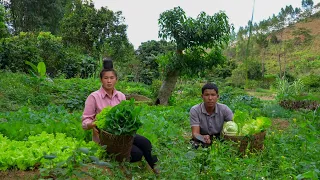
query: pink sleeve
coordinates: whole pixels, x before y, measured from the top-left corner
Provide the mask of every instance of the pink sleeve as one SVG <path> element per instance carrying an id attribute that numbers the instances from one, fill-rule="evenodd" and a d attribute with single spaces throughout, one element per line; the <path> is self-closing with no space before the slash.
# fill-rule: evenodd
<path id="1" fill-rule="evenodd" d="M 96 101 L 93 95 L 89 95 L 85 103 L 85 106 L 84 111 L 82 117 L 82 128 L 86 130 L 88 130 L 88 124 L 90 124 L 95 120 L 96 112 Z"/>
<path id="2" fill-rule="evenodd" d="M 122 93 L 121 92 L 120 101 L 126 100 L 126 98 L 124 94 Z"/>

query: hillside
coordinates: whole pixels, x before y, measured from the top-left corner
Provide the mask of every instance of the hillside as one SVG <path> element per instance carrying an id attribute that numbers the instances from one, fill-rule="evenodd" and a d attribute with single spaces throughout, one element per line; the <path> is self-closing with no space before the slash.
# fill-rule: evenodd
<path id="1" fill-rule="evenodd" d="M 291 26 L 284 29 L 283 33 L 282 40 L 286 40 L 294 38 L 294 36 L 292 36 L 293 31 L 298 29 L 300 28 L 304 28 L 308 30 L 310 30 L 310 34 L 313 36 L 317 36 L 320 35 L 320 18 L 313 18 L 311 19 L 303 22 L 299 22 Z"/>

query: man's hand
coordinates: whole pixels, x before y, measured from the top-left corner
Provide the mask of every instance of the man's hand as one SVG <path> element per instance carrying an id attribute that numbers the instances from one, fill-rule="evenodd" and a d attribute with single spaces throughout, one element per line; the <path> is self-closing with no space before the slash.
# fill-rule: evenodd
<path id="1" fill-rule="evenodd" d="M 204 141 L 205 139 L 206 144 L 210 144 L 211 142 L 210 136 L 208 135 L 203 135 Z"/>

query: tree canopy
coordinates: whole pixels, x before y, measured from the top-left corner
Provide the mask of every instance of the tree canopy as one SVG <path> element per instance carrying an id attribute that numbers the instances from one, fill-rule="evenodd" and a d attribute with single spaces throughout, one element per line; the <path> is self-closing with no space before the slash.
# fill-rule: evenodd
<path id="1" fill-rule="evenodd" d="M 128 26 L 124 24 L 124 18 L 121 11 L 115 12 L 104 7 L 97 9 L 94 8 L 94 4 L 90 1 L 74 0 L 67 8 L 66 12 L 62 20 L 61 25 L 61 34 L 63 39 L 65 43 L 75 45 L 83 48 L 83 51 L 92 55 L 97 54 L 103 54 L 106 56 L 111 56 L 115 59 L 121 59 L 121 57 L 127 54 L 126 52 L 129 48 L 133 53 L 133 46 L 129 43 L 126 32 Z"/>

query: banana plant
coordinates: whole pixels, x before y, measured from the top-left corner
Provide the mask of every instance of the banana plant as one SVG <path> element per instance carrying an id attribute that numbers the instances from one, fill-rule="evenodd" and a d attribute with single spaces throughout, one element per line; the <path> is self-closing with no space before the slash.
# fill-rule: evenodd
<path id="1" fill-rule="evenodd" d="M 32 63 L 33 62 L 25 61 L 25 63 L 31 67 L 31 71 L 30 69 L 29 71 L 31 74 L 40 78 L 45 78 L 46 76 L 46 66 L 44 62 L 39 62 L 37 66 Z"/>
<path id="2" fill-rule="evenodd" d="M 39 62 L 37 66 L 31 62 L 27 61 L 25 61 L 25 64 L 29 65 L 31 68 L 29 70 L 30 74 L 34 76 L 35 77 L 36 77 L 35 83 L 36 85 L 36 91 L 39 92 L 40 90 L 40 86 L 41 82 L 45 80 L 46 78 L 46 66 L 44 62 Z"/>

